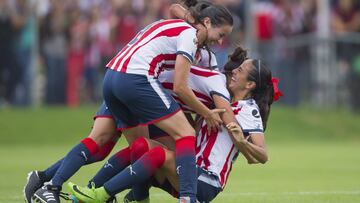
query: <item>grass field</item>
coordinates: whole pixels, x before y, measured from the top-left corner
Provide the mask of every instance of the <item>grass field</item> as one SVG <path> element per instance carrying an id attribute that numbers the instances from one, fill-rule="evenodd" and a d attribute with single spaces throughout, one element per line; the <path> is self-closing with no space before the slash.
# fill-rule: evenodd
<path id="1" fill-rule="evenodd" d="M 290 108 L 273 108 L 266 135 L 270 161 L 264 165 L 247 165 L 242 157 L 235 163 L 226 188 L 214 201 L 219 203 L 244 202 L 269 202 L 273 203 L 284 202 L 327 202 L 360 202 L 360 116 L 356 116 L 343 111 L 323 111 L 312 109 L 291 109 Z M 34 169 L 43 169 L 61 157 L 76 143 L 89 132 L 92 122 L 92 114 L 96 111 L 96 107 L 82 107 L 78 109 L 70 109 L 59 107 L 30 109 L 10 109 L 0 110 L 0 203 L 12 203 L 23 202 L 22 191 L 27 172 Z M 84 185 L 88 179 L 92 176 L 102 163 L 84 167 L 71 179 L 75 182 Z M 151 202 L 177 202 L 160 190 L 152 189 L 151 194 Z M 125 145 L 120 142 L 118 149 Z"/>

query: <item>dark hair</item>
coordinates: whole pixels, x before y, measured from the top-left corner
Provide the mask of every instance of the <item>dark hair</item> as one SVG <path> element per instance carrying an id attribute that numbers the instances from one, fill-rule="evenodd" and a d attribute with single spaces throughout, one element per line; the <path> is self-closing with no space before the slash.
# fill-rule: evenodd
<path id="1" fill-rule="evenodd" d="M 256 87 L 252 92 L 252 96 L 253 98 L 256 102 L 259 107 L 264 129 L 265 130 L 270 111 L 271 105 L 273 102 L 273 95 L 274 93 L 272 81 L 272 74 L 270 70 L 266 66 L 263 62 L 257 59 L 253 59 L 252 62 L 253 67 L 251 71 L 249 71 L 248 80 L 253 81 L 256 83 Z"/>
<path id="2" fill-rule="evenodd" d="M 196 0 L 184 0 L 182 1 L 185 6 L 189 8 L 194 6 L 199 2 Z"/>
<path id="3" fill-rule="evenodd" d="M 231 74 L 233 70 L 239 67 L 247 58 L 247 50 L 246 50 L 239 46 L 239 47 L 236 48 L 232 54 L 228 56 L 228 60 L 223 69 L 225 75 L 226 74 Z"/>
<path id="4" fill-rule="evenodd" d="M 202 23 L 202 21 L 205 17 L 209 17 L 211 21 L 211 24 L 216 27 L 219 26 L 224 25 L 228 25 L 232 26 L 233 24 L 233 18 L 231 14 L 225 7 L 218 5 L 216 5 L 208 1 L 200 0 L 202 1 L 192 0 L 182 0 L 183 3 L 187 6 L 190 13 L 194 18 L 195 20 L 195 24 Z"/>

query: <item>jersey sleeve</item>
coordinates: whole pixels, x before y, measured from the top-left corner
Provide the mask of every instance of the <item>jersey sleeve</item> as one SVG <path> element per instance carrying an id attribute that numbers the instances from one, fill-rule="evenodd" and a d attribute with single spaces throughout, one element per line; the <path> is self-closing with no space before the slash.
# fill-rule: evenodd
<path id="1" fill-rule="evenodd" d="M 241 110 L 241 114 L 240 112 L 237 116 L 236 114 L 236 118 L 241 126 L 245 135 L 246 136 L 252 133 L 263 133 L 263 126 L 262 121 L 259 110 L 257 106 L 258 105 L 244 105 Z"/>
<path id="2" fill-rule="evenodd" d="M 211 98 L 213 95 L 217 95 L 220 96 L 228 101 L 230 101 L 230 94 L 226 87 L 226 79 L 224 75 L 220 73 L 219 75 L 214 76 L 210 78 L 211 82 L 207 83 L 209 84 L 208 87 L 209 88 L 208 91 L 210 92 Z"/>
<path id="3" fill-rule="evenodd" d="M 190 62 L 191 63 L 193 63 L 197 48 L 197 43 L 196 30 L 192 28 L 190 28 L 181 32 L 177 40 L 177 53 L 175 54 L 180 54 L 187 58 Z"/>

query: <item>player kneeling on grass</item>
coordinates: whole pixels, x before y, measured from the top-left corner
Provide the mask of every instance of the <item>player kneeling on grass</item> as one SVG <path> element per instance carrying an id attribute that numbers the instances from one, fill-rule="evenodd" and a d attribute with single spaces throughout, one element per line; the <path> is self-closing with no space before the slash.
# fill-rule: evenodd
<path id="1" fill-rule="evenodd" d="M 237 157 L 240 151 L 250 157 L 250 163 L 265 163 L 268 159 L 265 144 L 264 131 L 270 111 L 270 107 L 274 98 L 277 99 L 281 93 L 277 90 L 276 82 L 271 75 L 271 71 L 267 68 L 258 60 L 247 59 L 242 64 L 232 71 L 232 76 L 229 82 L 229 88 L 233 95 L 232 102 L 232 107 L 237 121 L 240 125 L 234 123 L 230 123 L 220 131 L 208 133 L 206 123 L 203 123 L 197 137 L 196 147 L 196 162 L 198 171 L 197 186 L 197 199 L 201 202 L 209 202 L 213 200 L 219 192 L 223 190 L 232 167 L 231 166 Z M 178 168 L 176 168 L 174 152 L 159 146 L 151 149 L 133 164 L 129 167 L 125 169 L 111 179 L 104 183 L 102 187 L 96 188 L 81 187 L 69 182 L 69 186 L 71 191 L 79 201 L 86 202 L 104 202 L 109 198 L 124 190 L 129 188 L 133 185 L 143 183 L 153 176 L 157 186 L 167 191 L 174 191 L 172 194 L 177 197 L 176 191 L 179 191 L 178 172 Z M 146 139 L 147 143 L 153 143 L 154 141 Z"/>

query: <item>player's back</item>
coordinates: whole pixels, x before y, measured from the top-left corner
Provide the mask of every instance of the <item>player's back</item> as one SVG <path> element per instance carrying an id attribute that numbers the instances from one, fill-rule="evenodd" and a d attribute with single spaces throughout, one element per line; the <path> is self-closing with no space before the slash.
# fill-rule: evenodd
<path id="1" fill-rule="evenodd" d="M 149 25 L 137 34 L 134 39 L 119 52 L 106 66 L 107 67 L 114 70 L 132 74 L 137 74 L 156 77 L 166 65 L 174 65 L 177 54 L 181 53 L 187 57 L 192 62 L 194 56 L 197 48 L 196 41 L 196 30 L 183 20 L 175 19 L 171 20 L 163 20 L 157 21 Z"/>
<path id="2" fill-rule="evenodd" d="M 214 93 L 223 97 L 229 101 L 230 95 L 226 87 L 226 80 L 225 76 L 221 73 L 217 71 L 208 69 L 203 67 L 196 66 L 192 66 L 190 70 L 188 81 L 188 85 L 189 87 L 200 101 L 209 108 L 214 108 L 214 103 L 212 97 Z M 159 80 L 165 89 L 171 92 L 172 96 L 177 100 L 181 107 L 184 111 L 194 113 L 194 111 L 188 106 L 172 91 L 174 82 L 174 70 L 165 71 L 159 76 Z"/>

